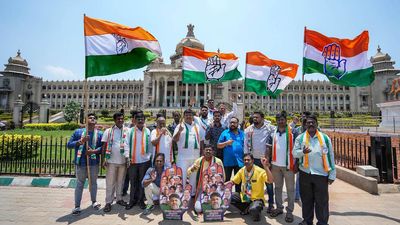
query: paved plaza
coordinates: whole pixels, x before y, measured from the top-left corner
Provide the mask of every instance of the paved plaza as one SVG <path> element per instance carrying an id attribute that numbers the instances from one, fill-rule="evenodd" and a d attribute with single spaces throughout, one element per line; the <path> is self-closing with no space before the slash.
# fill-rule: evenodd
<path id="1" fill-rule="evenodd" d="M 96 212 L 90 207 L 89 194 L 85 188 L 82 206 L 83 212 L 78 216 L 72 216 L 70 213 L 73 206 L 73 197 L 74 189 L 70 188 L 53 188 L 2 186 L 0 189 L 0 225 L 27 224 L 78 224 L 94 224 L 98 225 L 105 224 L 171 224 L 175 225 L 182 224 L 204 224 L 201 218 L 197 219 L 191 211 L 185 214 L 183 221 L 163 221 L 161 211 L 157 208 L 154 213 L 148 216 L 140 215 L 141 211 L 137 206 L 128 211 L 117 205 L 113 205 L 113 209 L 110 213 L 106 214 L 101 210 Z M 330 187 L 330 225 L 379 225 L 400 224 L 400 194 L 390 194 L 372 195 L 354 187 L 342 181 L 338 180 Z M 226 214 L 225 220 L 222 224 L 285 224 L 283 214 L 274 219 L 266 215 L 264 210 L 261 222 L 252 222 L 250 216 L 241 216 L 236 209 L 232 208 Z M 294 214 L 296 219 L 292 224 L 298 224 L 301 220 L 301 207 L 296 203 Z M 104 205 L 105 190 L 100 189 L 98 195 L 98 200 Z"/>

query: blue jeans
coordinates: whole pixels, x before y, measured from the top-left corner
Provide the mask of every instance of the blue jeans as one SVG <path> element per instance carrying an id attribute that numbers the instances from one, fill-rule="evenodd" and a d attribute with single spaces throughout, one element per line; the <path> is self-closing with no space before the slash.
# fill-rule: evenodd
<path id="1" fill-rule="evenodd" d="M 274 192 L 273 183 L 267 183 L 266 185 L 267 189 L 268 199 L 268 203 L 269 205 L 273 205 L 274 203 Z M 254 162 L 254 164 L 262 168 L 264 168 L 261 162 L 261 159 L 256 159 L 255 157 Z"/>
<path id="2" fill-rule="evenodd" d="M 299 173 L 297 173 L 296 175 L 296 179 L 295 183 L 296 181 L 295 188 L 295 199 L 298 200 L 300 199 L 300 189 L 299 176 L 300 178 Z"/>
<path id="3" fill-rule="evenodd" d="M 76 177 L 77 181 L 75 191 L 75 207 L 80 207 L 81 200 L 85 182 L 87 177 L 87 167 L 85 166 L 77 166 L 76 164 L 76 171 L 75 169 Z M 99 170 L 99 166 L 98 165 L 89 166 L 89 167 L 91 183 L 90 185 L 91 191 L 90 189 L 91 200 L 92 202 L 96 202 L 97 192 L 97 179 Z"/>

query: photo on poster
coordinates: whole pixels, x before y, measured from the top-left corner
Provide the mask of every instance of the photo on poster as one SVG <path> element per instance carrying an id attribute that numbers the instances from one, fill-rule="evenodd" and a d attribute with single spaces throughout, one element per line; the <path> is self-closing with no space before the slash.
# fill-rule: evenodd
<path id="1" fill-rule="evenodd" d="M 183 215 L 188 208 L 191 198 L 191 192 L 192 188 L 191 185 L 183 185 L 182 174 L 182 169 L 174 165 L 171 167 L 166 169 L 163 173 L 161 178 L 160 191 L 160 206 L 163 213 L 163 218 L 166 220 L 182 220 Z"/>

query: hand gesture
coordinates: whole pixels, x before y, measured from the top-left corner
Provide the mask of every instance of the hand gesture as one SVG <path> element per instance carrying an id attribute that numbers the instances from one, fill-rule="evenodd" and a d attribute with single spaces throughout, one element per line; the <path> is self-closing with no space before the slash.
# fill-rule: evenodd
<path id="1" fill-rule="evenodd" d="M 336 43 L 332 43 L 330 44 L 325 46 L 323 50 L 322 55 L 323 56 L 325 60 L 324 65 L 324 73 L 328 76 L 332 76 L 338 79 L 340 79 L 346 72 L 346 66 L 347 60 L 345 59 L 341 59 L 341 51 L 340 46 Z"/>
<path id="2" fill-rule="evenodd" d="M 88 136 L 87 134 L 86 136 L 81 138 L 80 140 L 80 144 L 82 145 L 87 142 L 90 138 L 89 134 Z"/>
<path id="3" fill-rule="evenodd" d="M 264 167 L 265 168 L 269 168 L 270 164 L 268 159 L 264 157 L 262 157 L 261 160 L 261 162 Z"/>
<path id="4" fill-rule="evenodd" d="M 161 130 L 161 135 L 166 135 L 167 133 L 167 128 L 163 127 Z"/>
<path id="5" fill-rule="evenodd" d="M 184 129 L 184 126 L 182 124 L 178 125 L 180 126 L 179 129 L 180 134 Z"/>
<path id="6" fill-rule="evenodd" d="M 108 169 L 107 168 L 108 165 L 107 160 L 104 160 L 102 164 L 102 166 L 104 169 Z"/>
<path id="7" fill-rule="evenodd" d="M 205 69 L 206 76 L 207 80 L 218 80 L 222 78 L 224 76 L 226 64 L 225 63 L 221 63 L 220 57 L 217 55 L 208 58 Z"/>
<path id="8" fill-rule="evenodd" d="M 157 176 L 157 172 L 154 170 L 153 170 L 150 175 L 153 182 L 154 181 L 155 181 Z"/>
<path id="9" fill-rule="evenodd" d="M 95 154 L 96 152 L 96 150 L 93 150 L 93 149 L 89 147 L 86 153 L 88 155 Z"/>
<path id="10" fill-rule="evenodd" d="M 275 65 L 271 67 L 269 77 L 268 75 L 267 84 L 267 89 L 272 92 L 275 92 L 277 89 L 281 80 L 281 78 L 279 78 L 279 74 L 281 70 L 281 67 L 277 65 Z"/>
<path id="11" fill-rule="evenodd" d="M 303 151 L 304 154 L 307 154 L 311 152 L 311 150 L 308 146 L 304 146 Z"/>
<path id="12" fill-rule="evenodd" d="M 232 145 L 233 141 L 232 139 L 229 140 L 225 143 L 228 145 Z"/>

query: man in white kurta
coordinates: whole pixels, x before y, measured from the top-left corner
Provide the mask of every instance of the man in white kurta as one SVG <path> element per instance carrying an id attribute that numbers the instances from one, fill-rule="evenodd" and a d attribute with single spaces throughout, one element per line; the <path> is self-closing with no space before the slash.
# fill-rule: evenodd
<path id="1" fill-rule="evenodd" d="M 153 154 L 154 156 L 158 154 L 159 153 L 163 153 L 165 156 L 165 166 L 167 167 L 171 167 L 171 163 L 174 161 L 172 145 L 172 136 L 171 134 L 166 127 L 166 121 L 164 117 L 159 117 L 157 120 L 157 125 L 156 129 L 152 130 L 151 133 L 151 142 L 153 146 Z"/>
<path id="2" fill-rule="evenodd" d="M 174 132 L 173 139 L 177 143 L 178 149 L 178 153 L 176 157 L 176 165 L 182 169 L 182 178 L 186 178 L 186 172 L 189 167 L 193 164 L 196 159 L 200 157 L 201 147 L 204 140 L 205 135 L 197 124 L 193 120 L 194 113 L 191 109 L 187 109 L 184 113 L 184 122 L 180 123 L 176 128 Z M 192 186 L 192 195 L 196 194 L 195 193 L 196 177 L 193 173 L 189 178 L 189 182 Z"/>

